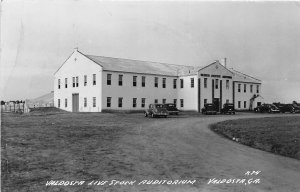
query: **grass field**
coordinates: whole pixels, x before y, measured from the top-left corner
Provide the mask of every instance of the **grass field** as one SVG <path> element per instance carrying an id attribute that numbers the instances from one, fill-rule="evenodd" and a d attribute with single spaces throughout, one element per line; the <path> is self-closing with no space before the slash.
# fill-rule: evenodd
<path id="1" fill-rule="evenodd" d="M 300 159 L 300 119 L 299 115 L 294 117 L 270 117 L 255 119 L 248 119 L 230 120 L 212 125 L 211 128 L 214 131 L 228 138 L 243 144 L 259 149 L 277 154 L 294 158 Z"/>

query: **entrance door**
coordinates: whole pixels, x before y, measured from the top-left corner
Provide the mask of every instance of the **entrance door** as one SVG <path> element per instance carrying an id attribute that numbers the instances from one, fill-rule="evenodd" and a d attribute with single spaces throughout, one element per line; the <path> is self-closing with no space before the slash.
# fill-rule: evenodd
<path id="1" fill-rule="evenodd" d="M 72 95 L 72 112 L 78 112 L 79 110 L 79 94 L 77 93 L 73 94 Z"/>
<path id="2" fill-rule="evenodd" d="M 213 99 L 213 103 L 215 106 L 217 111 L 219 112 L 220 106 L 220 99 L 219 98 L 215 98 Z"/>

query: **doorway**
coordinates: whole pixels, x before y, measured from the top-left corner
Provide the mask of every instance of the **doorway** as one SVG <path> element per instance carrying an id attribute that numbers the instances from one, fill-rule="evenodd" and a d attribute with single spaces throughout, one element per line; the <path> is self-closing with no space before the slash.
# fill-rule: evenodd
<path id="1" fill-rule="evenodd" d="M 78 93 L 74 93 L 73 95 L 72 93 L 72 112 L 78 112 L 79 110 L 79 94 Z"/>

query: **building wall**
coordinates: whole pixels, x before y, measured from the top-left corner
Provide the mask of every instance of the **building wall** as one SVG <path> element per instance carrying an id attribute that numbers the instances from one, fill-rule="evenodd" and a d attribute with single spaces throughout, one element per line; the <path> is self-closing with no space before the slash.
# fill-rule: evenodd
<path id="1" fill-rule="evenodd" d="M 67 60 L 63 65 L 56 73 L 54 79 L 54 106 L 67 111 L 72 111 L 72 93 L 79 93 L 79 112 L 101 112 L 101 106 L 102 82 L 102 67 L 96 64 L 92 61 L 87 58 L 80 53 L 75 51 Z M 73 87 L 72 82 L 72 77 L 78 77 L 79 82 L 78 87 Z M 93 74 L 96 74 L 96 86 L 92 82 Z M 87 75 L 87 84 L 88 85 L 84 86 L 84 75 Z M 93 97 L 96 97 L 96 105 L 97 106 L 93 107 Z M 84 98 L 87 98 L 87 105 L 88 106 L 84 107 Z M 65 88 L 65 78 L 67 78 L 67 88 Z M 58 89 L 58 79 L 60 79 L 60 85 L 60 89 Z M 60 107 L 58 107 L 58 99 L 60 99 Z M 65 107 L 65 99 L 67 99 L 67 107 Z"/>
<path id="2" fill-rule="evenodd" d="M 198 109 L 198 80 L 197 75 L 191 75 L 187 76 L 184 76 L 180 77 L 178 81 L 178 85 L 177 102 L 178 102 L 177 106 L 179 110 L 188 110 L 197 111 Z M 191 78 L 195 79 L 194 80 L 194 87 L 191 87 Z M 180 87 L 180 79 L 184 80 L 183 81 L 183 88 Z M 181 106 L 180 99 L 183 99 L 183 107 Z"/>
<path id="3" fill-rule="evenodd" d="M 252 98 L 254 94 L 257 94 L 261 95 L 261 84 L 249 82 L 245 82 L 237 81 L 238 82 L 234 82 L 235 90 L 235 108 L 238 110 L 249 110 L 250 103 L 250 99 Z M 257 102 L 262 102 L 262 98 L 260 97 L 259 97 L 255 99 L 253 103 L 253 107 L 254 109 L 257 105 Z M 250 85 L 253 85 L 253 89 L 251 93 L 250 89 Z M 259 87 L 259 92 L 257 93 L 257 84 Z M 244 90 L 244 85 L 246 85 L 246 93 Z M 240 83 L 240 92 L 238 88 L 238 87 Z M 244 102 L 246 102 L 246 106 L 244 106 Z M 239 104 L 239 100 L 240 102 L 240 107 Z"/>
<path id="4" fill-rule="evenodd" d="M 177 99 L 178 81 L 177 82 L 177 87 L 175 90 L 173 87 L 173 79 L 178 79 L 177 77 L 143 74 L 131 73 L 117 72 L 107 71 L 103 71 L 102 82 L 103 89 L 102 106 L 103 109 L 124 110 L 142 110 L 147 109 L 150 103 L 154 103 L 156 98 L 158 101 L 158 103 L 163 103 L 162 99 L 166 99 L 166 103 L 173 103 L 173 99 Z M 119 96 L 123 98 L 122 107 L 118 107 L 118 100 Z M 111 74 L 111 85 L 107 85 L 107 74 Z M 119 75 L 123 75 L 123 81 L 122 86 L 119 86 Z M 162 78 L 166 78 L 166 88 L 162 88 Z M 107 97 L 111 97 L 111 106 L 107 108 Z M 133 86 L 133 76 L 137 76 L 136 86 Z M 145 98 L 145 107 L 141 107 L 141 102 L 142 98 Z M 155 77 L 158 77 L 158 87 L 154 86 Z M 142 87 L 142 76 L 145 76 L 145 87 Z M 133 98 L 137 98 L 136 107 L 133 107 Z"/>

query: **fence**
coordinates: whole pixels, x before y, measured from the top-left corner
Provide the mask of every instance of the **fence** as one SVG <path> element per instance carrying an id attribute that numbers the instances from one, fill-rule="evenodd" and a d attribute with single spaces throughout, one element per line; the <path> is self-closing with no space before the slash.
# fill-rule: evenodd
<path id="1" fill-rule="evenodd" d="M 30 112 L 32 108 L 37 108 L 52 107 L 54 106 L 53 103 L 45 104 L 40 104 L 42 105 L 36 104 L 27 104 L 23 103 L 15 104 L 11 103 L 9 104 L 1 105 L 1 112 L 10 112 L 21 113 L 25 113 Z"/>

